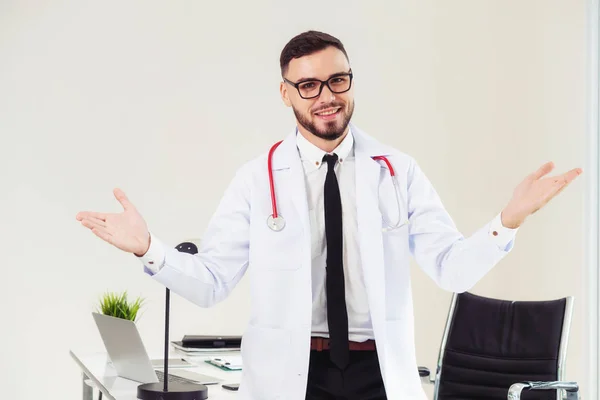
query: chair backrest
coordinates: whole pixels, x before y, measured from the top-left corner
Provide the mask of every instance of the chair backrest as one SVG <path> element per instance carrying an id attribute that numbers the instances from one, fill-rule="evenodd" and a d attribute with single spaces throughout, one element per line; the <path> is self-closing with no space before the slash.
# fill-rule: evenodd
<path id="1" fill-rule="evenodd" d="M 511 301 L 487 298 L 466 292 L 453 295 L 439 355 L 434 392 L 434 400 L 462 400 L 467 399 L 506 400 L 509 387 L 514 383 L 524 381 L 549 381 L 564 380 L 564 369 L 573 303 L 573 297 L 547 301 Z M 556 391 L 532 391 L 523 393 L 522 399 L 553 400 L 560 398 Z"/>

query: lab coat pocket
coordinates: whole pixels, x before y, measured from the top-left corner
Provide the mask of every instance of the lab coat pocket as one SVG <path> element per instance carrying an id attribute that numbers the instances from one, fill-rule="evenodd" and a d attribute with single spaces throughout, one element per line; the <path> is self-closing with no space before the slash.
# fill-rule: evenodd
<path id="1" fill-rule="evenodd" d="M 281 329 L 260 327 L 255 325 L 250 325 L 243 336 L 241 351 L 245 383 L 251 387 L 250 392 L 254 398 L 268 400 L 280 398 L 288 374 L 291 338 L 287 330 Z"/>
<path id="2" fill-rule="evenodd" d="M 408 243 L 408 239 L 409 231 L 408 223 L 404 223 L 397 227 L 390 227 L 386 220 L 382 220 L 382 235 L 385 241 L 386 238 L 399 244 L 398 240 Z"/>
<path id="3" fill-rule="evenodd" d="M 382 238 L 384 249 L 384 254 L 386 263 L 392 263 L 389 265 L 399 265 L 409 251 L 410 244 L 409 243 L 409 226 L 407 222 L 398 227 L 391 228 L 386 220 L 382 219 Z"/>
<path id="4" fill-rule="evenodd" d="M 407 210 L 407 206 L 405 201 L 406 195 L 401 191 L 405 190 L 399 186 L 393 184 L 393 180 L 390 178 L 385 180 L 380 184 L 379 197 L 379 203 L 381 215 L 381 225 L 384 247 L 387 251 L 391 249 L 397 254 L 392 254 L 392 259 L 397 260 L 399 253 L 403 251 L 398 249 L 404 249 L 404 245 L 408 245 L 408 227 L 409 223 Z"/>
<path id="5" fill-rule="evenodd" d="M 379 202 L 381 215 L 381 229 L 384 236 L 393 236 L 395 237 L 404 236 L 408 237 L 408 228 L 409 222 L 406 205 L 404 201 L 404 197 L 399 192 L 397 197 L 394 185 L 382 185 Z"/>
<path id="6" fill-rule="evenodd" d="M 405 199 L 406 197 L 405 193 L 402 193 L 402 188 L 393 184 L 393 180 L 389 179 L 381 183 L 379 191 L 379 204 L 382 220 L 382 232 L 388 232 L 401 231 L 408 223 L 407 207 Z"/>

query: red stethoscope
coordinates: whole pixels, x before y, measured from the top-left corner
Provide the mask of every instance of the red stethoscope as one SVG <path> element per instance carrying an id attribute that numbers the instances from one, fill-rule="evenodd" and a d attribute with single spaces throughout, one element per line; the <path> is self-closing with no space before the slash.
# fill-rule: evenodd
<path id="1" fill-rule="evenodd" d="M 272 157 L 274 152 L 283 141 L 283 139 L 273 145 L 270 150 L 268 156 L 268 174 L 272 207 L 272 213 L 267 220 L 267 224 L 271 230 L 278 232 L 282 230 L 285 226 L 285 220 L 278 212 L 274 184 L 272 164 Z M 398 209 L 398 220 L 394 225 L 386 221 L 387 227 L 383 230 L 390 230 L 397 229 L 409 223 L 409 220 L 402 221 L 401 203 L 402 205 L 400 190 L 394 168 L 386 156 L 380 155 L 382 156 L 372 156 L 373 160 L 379 161 L 383 161 L 386 165 L 389 171 L 394 186 Z"/>

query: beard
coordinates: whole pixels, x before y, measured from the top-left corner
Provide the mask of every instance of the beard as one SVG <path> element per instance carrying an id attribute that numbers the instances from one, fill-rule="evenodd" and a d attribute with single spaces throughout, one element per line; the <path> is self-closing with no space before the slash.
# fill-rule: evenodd
<path id="1" fill-rule="evenodd" d="M 354 109 L 354 101 L 351 102 L 348 112 L 345 112 L 344 108 L 344 104 L 336 103 L 332 103 L 324 107 L 320 107 L 323 109 L 334 107 L 340 107 L 340 113 L 342 113 L 342 118 L 340 124 L 336 121 L 325 121 L 325 128 L 320 129 L 316 126 L 315 121 L 308 116 L 303 114 L 298 110 L 292 106 L 294 113 L 299 124 L 305 128 L 309 132 L 322 139 L 333 141 L 341 137 L 344 133 L 352 117 Z"/>

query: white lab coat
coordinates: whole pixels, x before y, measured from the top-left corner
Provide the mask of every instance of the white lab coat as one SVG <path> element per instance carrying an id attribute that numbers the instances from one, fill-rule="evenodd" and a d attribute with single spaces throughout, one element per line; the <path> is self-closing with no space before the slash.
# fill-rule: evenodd
<path id="1" fill-rule="evenodd" d="M 278 233 L 269 229 L 266 222 L 272 212 L 266 154 L 241 167 L 225 193 L 204 235 L 198 254 L 193 256 L 166 247 L 165 264 L 154 278 L 178 294 L 202 307 L 208 307 L 224 299 L 247 272 L 250 280 L 251 316 L 242 341 L 243 376 L 238 398 L 245 400 L 305 400 L 309 361 L 311 329 L 311 252 L 310 221 L 303 169 L 296 146 L 294 133 L 290 134 L 273 155 L 273 171 L 279 213 L 286 218 L 286 227 Z M 499 247 L 490 232 L 491 221 L 469 238 L 464 238 L 457 230 L 429 181 L 412 158 L 375 140 L 352 125 L 355 140 L 356 196 L 358 232 L 362 266 L 380 365 L 388 399 L 426 399 L 418 374 L 414 340 L 413 306 L 409 270 L 409 257 L 412 253 L 420 267 L 442 288 L 456 293 L 468 290 L 511 250 L 512 240 L 506 248 Z M 387 155 L 395 169 L 404 199 L 400 213 L 411 222 L 396 230 L 384 231 L 383 215 L 390 221 L 397 221 L 398 208 L 390 175 L 384 163 L 372 160 L 374 155 Z"/>

